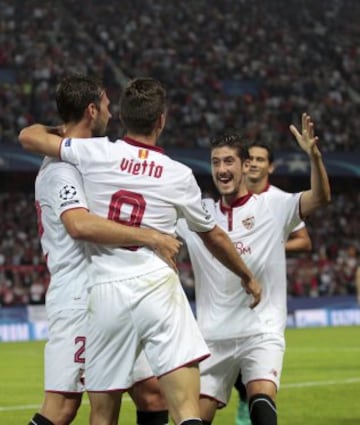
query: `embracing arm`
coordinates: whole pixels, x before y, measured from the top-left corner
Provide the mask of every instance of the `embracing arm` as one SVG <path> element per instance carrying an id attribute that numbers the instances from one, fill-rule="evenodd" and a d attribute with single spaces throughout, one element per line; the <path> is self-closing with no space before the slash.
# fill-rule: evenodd
<path id="1" fill-rule="evenodd" d="M 131 246 L 135 245 L 142 246 L 146 246 L 155 252 L 171 267 L 176 271 L 176 262 L 175 258 L 180 248 L 181 244 L 176 238 L 169 235 L 163 234 L 155 230 L 128 226 L 109 220 L 93 214 L 84 208 L 78 208 L 65 211 L 60 217 L 67 231 L 72 238 L 105 245 Z"/>
<path id="2" fill-rule="evenodd" d="M 19 141 L 25 150 L 32 152 L 57 158 L 59 157 L 60 148 L 62 139 L 63 130 L 63 126 L 55 127 L 49 127 L 39 124 L 34 124 L 21 130 L 18 137 Z"/>
<path id="3" fill-rule="evenodd" d="M 308 232 L 306 228 L 304 227 L 297 230 L 294 230 L 290 235 L 285 245 L 285 248 L 287 252 L 288 252 L 311 251 L 312 247 L 312 242 Z"/>
<path id="4" fill-rule="evenodd" d="M 301 216 L 306 217 L 320 207 L 328 204 L 331 200 L 331 191 L 328 177 L 322 158 L 322 156 L 317 146 L 318 138 L 314 134 L 314 125 L 309 115 L 305 113 L 302 116 L 302 133 L 300 133 L 294 125 L 289 126 L 291 131 L 300 146 L 309 157 L 311 165 L 311 189 L 302 193 L 300 201 Z"/>
<path id="5" fill-rule="evenodd" d="M 253 296 L 254 300 L 250 307 L 253 308 L 261 301 L 261 286 L 255 279 L 253 275 L 241 258 L 234 246 L 229 237 L 219 226 L 215 226 L 210 232 L 198 232 L 199 237 L 200 237 L 209 251 L 226 267 L 242 279 L 242 284 L 247 293 Z"/>

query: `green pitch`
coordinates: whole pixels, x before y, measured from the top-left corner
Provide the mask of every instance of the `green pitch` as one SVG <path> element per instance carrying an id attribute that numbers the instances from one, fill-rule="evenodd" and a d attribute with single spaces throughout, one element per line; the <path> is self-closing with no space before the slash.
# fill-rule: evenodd
<path id="1" fill-rule="evenodd" d="M 277 402 L 279 425 L 360 425 L 360 327 L 340 327 L 338 328 L 292 329 L 287 331 L 287 348 L 280 390 Z M 42 367 L 44 342 L 33 342 L 31 343 L 0 343 L 0 424 L 13 425 L 26 425 L 42 401 L 43 371 Z M 235 392 L 229 406 L 219 411 L 213 425 L 233 425 L 237 399 Z M 120 424 L 135 424 L 134 407 L 126 394 L 123 399 Z M 74 425 L 88 424 L 89 406 L 86 397 Z"/>

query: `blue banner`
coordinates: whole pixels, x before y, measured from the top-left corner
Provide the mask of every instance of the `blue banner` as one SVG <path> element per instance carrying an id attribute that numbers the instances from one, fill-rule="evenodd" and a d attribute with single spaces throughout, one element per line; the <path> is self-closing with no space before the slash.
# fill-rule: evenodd
<path id="1" fill-rule="evenodd" d="M 24 172 L 31 171 L 36 172 L 39 168 L 43 157 L 25 152 L 21 147 L 16 145 L 12 146 L 0 143 L 0 172 Z M 330 176 L 345 177 L 360 177 L 360 151 L 351 153 L 337 153 L 331 152 L 323 154 L 324 163 Z M 276 152 L 275 169 L 275 174 L 285 176 L 308 176 L 310 173 L 310 163 L 305 153 L 300 152 Z M 170 148 L 165 150 L 166 154 L 172 158 L 181 162 L 193 169 L 194 174 L 199 175 L 205 175 L 210 174 L 210 151 L 207 149 L 192 149 Z"/>

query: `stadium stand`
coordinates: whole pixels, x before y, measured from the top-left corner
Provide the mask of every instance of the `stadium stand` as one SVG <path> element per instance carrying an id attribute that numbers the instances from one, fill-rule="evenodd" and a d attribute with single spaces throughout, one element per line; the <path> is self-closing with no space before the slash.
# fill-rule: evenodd
<path id="1" fill-rule="evenodd" d="M 0 143 L 17 143 L 16 135 L 21 127 L 33 121 L 56 122 L 56 113 L 53 101 L 53 86 L 64 72 L 73 71 L 97 74 L 103 78 L 109 90 L 115 117 L 117 110 L 116 104 L 123 82 L 130 77 L 150 75 L 164 82 L 170 95 L 169 126 L 162 140 L 165 146 L 207 147 L 211 135 L 228 127 L 242 128 L 250 138 L 271 142 L 275 149 L 290 149 L 294 146 L 287 127 L 306 109 L 318 124 L 318 131 L 324 151 L 358 151 L 360 88 L 359 68 L 360 64 L 360 3 L 356 0 L 301 0 L 283 0 L 264 2 L 260 0 L 175 2 L 135 0 L 97 2 L 89 0 L 85 4 L 72 0 L 53 2 L 51 6 L 39 0 L 0 0 L 1 14 L 0 23 Z M 111 137 L 118 133 L 117 124 L 108 130 Z"/>

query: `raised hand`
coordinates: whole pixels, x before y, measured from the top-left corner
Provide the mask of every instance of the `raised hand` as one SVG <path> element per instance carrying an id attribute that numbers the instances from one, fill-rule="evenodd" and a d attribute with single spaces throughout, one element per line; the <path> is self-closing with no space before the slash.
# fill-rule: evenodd
<path id="1" fill-rule="evenodd" d="M 314 135 L 314 124 L 311 119 L 311 117 L 306 113 L 302 113 L 302 127 L 301 134 L 298 130 L 294 125 L 290 125 L 290 130 L 296 139 L 300 147 L 309 155 L 319 152 L 317 147 L 318 137 Z"/>

